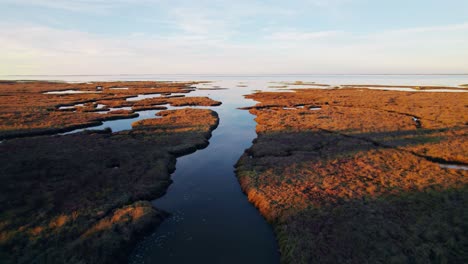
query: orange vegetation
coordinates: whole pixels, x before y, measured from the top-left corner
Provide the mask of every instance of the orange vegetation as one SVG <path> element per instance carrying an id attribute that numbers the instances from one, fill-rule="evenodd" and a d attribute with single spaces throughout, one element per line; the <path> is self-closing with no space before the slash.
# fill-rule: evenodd
<path id="1" fill-rule="evenodd" d="M 246 96 L 260 102 L 249 110 L 256 115 L 258 137 L 251 148 L 242 156 L 237 165 L 238 178 L 249 199 L 275 227 L 280 245 L 283 263 L 316 263 L 411 262 L 416 259 L 422 262 L 459 262 L 468 257 L 463 249 L 468 237 L 459 231 L 467 227 L 468 181 L 468 171 L 441 168 L 438 163 L 468 164 L 467 116 L 468 96 L 464 93 L 432 93 L 385 91 L 359 89 L 309 90 L 286 93 L 258 93 Z"/>
<path id="2" fill-rule="evenodd" d="M 131 133 L 139 133 L 142 129 L 147 133 L 148 129 L 155 132 L 164 132 L 168 131 L 178 132 L 201 131 L 211 131 L 215 125 L 217 125 L 215 112 L 210 110 L 202 109 L 196 110 L 188 108 L 177 110 L 160 111 L 157 115 L 165 118 L 147 119 L 138 121 L 132 124 L 133 130 Z M 203 120 L 206 122 L 194 122 L 194 120 Z"/>
<path id="3" fill-rule="evenodd" d="M 191 152 L 208 144 L 208 139 L 218 122 L 217 114 L 211 110 L 199 109 L 184 109 L 163 112 L 160 117 L 134 125 L 134 130 L 113 133 L 107 132 L 95 133 L 91 131 L 63 136 L 41 136 L 25 138 L 10 139 L 0 143 L 0 206 L 0 258 L 2 263 L 123 263 L 127 261 L 126 257 L 133 244 L 147 229 L 159 224 L 166 214 L 152 207 L 149 202 L 140 200 L 155 199 L 163 194 L 171 182 L 170 174 L 175 168 L 176 156 Z"/>
<path id="4" fill-rule="evenodd" d="M 101 121 L 120 118 L 131 118 L 137 115 L 134 111 L 149 109 L 161 109 L 154 104 L 172 104 L 175 106 L 194 105 L 213 106 L 221 103 L 205 97 L 199 98 L 190 98 L 169 96 L 173 93 L 188 93 L 194 89 L 189 87 L 193 82 L 179 83 L 157 82 L 111 82 L 81 83 L 77 84 L 69 83 L 39 82 L 13 82 L 2 81 L 0 87 L 0 138 L 10 138 L 14 137 L 57 133 L 94 125 L 99 125 Z M 134 97 L 140 94 L 160 94 L 164 96 L 152 101 L 148 99 L 137 101 L 126 101 L 127 98 Z M 100 114 L 95 112 L 105 110 L 111 107 L 134 107 L 132 111 L 111 111 L 106 114 Z M 56 91 L 66 91 L 69 90 L 84 92 L 76 94 L 45 94 L 45 92 Z M 101 109 L 97 108 L 98 104 L 103 104 L 106 106 Z M 116 87 L 129 89 L 114 89 Z M 83 104 L 83 106 L 74 106 L 78 104 Z M 66 109 L 59 109 L 65 105 Z"/>

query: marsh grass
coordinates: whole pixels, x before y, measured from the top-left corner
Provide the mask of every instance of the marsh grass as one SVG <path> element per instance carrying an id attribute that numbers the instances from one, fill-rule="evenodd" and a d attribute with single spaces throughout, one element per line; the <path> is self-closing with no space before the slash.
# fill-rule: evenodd
<path id="1" fill-rule="evenodd" d="M 468 162 L 466 95 L 449 93 L 425 93 L 346 89 L 333 90 L 298 90 L 294 93 L 257 93 L 246 96 L 259 102 L 248 110 L 256 116 L 258 137 L 237 163 L 236 172 L 241 185 L 248 198 L 274 227 L 280 247 L 282 262 L 287 263 L 463 263 L 468 257 L 465 248 L 468 242 L 467 229 L 468 176 L 467 171 L 441 168 L 437 162 L 464 164 Z M 313 105 L 321 107 L 321 111 L 309 111 L 306 107 L 292 111 L 282 109 L 297 105 Z M 416 127 L 412 119 L 416 115 L 421 121 L 421 127 Z"/>
<path id="2" fill-rule="evenodd" d="M 189 109 L 168 111 L 154 123 L 149 122 L 144 126 L 134 124 L 134 130 L 117 133 L 95 133 L 91 131 L 63 136 L 46 136 L 8 140 L 0 145 L 0 211 L 0 254 L 3 263 L 125 263 L 127 254 L 136 240 L 149 229 L 158 225 L 167 214 L 156 209 L 147 200 L 162 196 L 171 182 L 169 173 L 174 172 L 176 157 L 206 146 L 212 130 L 216 127 L 218 120 L 217 114 L 211 110 Z"/>
<path id="3" fill-rule="evenodd" d="M 211 106 L 222 104 L 207 97 L 192 97 L 182 98 L 169 96 L 155 100 L 148 99 L 139 101 L 126 101 L 127 98 L 134 97 L 141 94 L 155 94 L 171 95 L 172 93 L 185 94 L 194 90 L 190 88 L 193 82 L 178 83 L 166 82 L 109 82 L 70 84 L 72 83 L 38 82 L 0 82 L 0 139 L 38 135 L 53 134 L 70 131 L 74 129 L 97 125 L 106 120 L 135 117 L 137 114 L 132 111 L 126 112 L 111 111 L 105 114 L 94 113 L 103 109 L 95 109 L 98 103 L 114 108 L 135 106 L 134 110 L 153 108 L 157 104 L 172 104 L 176 106 L 196 105 L 201 106 Z M 43 94 L 48 91 L 62 91 L 66 90 L 87 91 L 96 91 L 97 87 L 102 87 L 100 93 L 92 94 L 88 93 L 64 95 L 58 94 Z M 84 104 L 83 106 L 65 110 L 60 110 L 60 106 L 72 106 L 78 104 Z M 111 87 L 126 86 L 128 90 L 116 90 Z"/>

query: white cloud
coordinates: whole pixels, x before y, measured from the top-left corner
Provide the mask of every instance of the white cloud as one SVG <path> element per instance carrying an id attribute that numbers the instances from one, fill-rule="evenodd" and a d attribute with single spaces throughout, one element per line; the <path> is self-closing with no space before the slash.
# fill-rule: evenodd
<path id="1" fill-rule="evenodd" d="M 225 35 L 229 34 L 233 30 L 226 18 L 221 18 L 210 14 L 210 10 L 206 10 L 191 8 L 175 8 L 169 12 L 171 17 L 173 26 L 185 33 L 195 35 L 218 35 L 220 34 Z"/>
<path id="2" fill-rule="evenodd" d="M 446 32 L 453 31 L 468 30 L 468 23 L 462 23 L 460 24 L 456 24 L 439 26 L 421 27 L 417 27 L 401 29 L 387 31 L 387 34 L 393 33 L 394 34 L 413 33 L 417 33 L 438 32 Z"/>
<path id="3" fill-rule="evenodd" d="M 140 4 L 157 3 L 161 1 L 157 0 L 95 0 L 0 0 L 0 4 L 10 4 L 43 7 L 47 8 L 60 9 L 69 11 L 82 12 L 88 12 L 97 13 L 102 11 L 134 4 Z"/>
<path id="4" fill-rule="evenodd" d="M 308 0 L 307 2 L 320 7 L 334 7 L 349 3 L 356 2 L 356 0 L 352 1 L 354 0 Z"/>
<path id="5" fill-rule="evenodd" d="M 280 31 L 274 32 L 269 36 L 267 38 L 272 40 L 281 41 L 301 41 L 314 40 L 333 37 L 339 36 L 343 34 L 343 32 L 339 31 L 327 31 L 307 32 L 303 32 L 295 30 L 292 30 L 288 31 Z"/>
<path id="6" fill-rule="evenodd" d="M 70 30 L 62 30 L 37 26 L 0 24 L 0 74 L 65 74 L 176 73 L 373 73 L 453 73 L 468 72 L 468 50 L 461 47 L 468 47 L 468 30 L 465 24 L 429 27 L 424 30 L 404 29 L 362 35 L 339 31 L 305 32 L 295 30 L 272 32 L 266 32 L 258 41 L 239 44 L 224 36 L 198 29 L 186 29 L 187 33 L 158 36 L 141 33 L 132 34 L 127 37 L 105 36 Z M 416 30 L 417 34 L 407 34 Z"/>
<path id="7" fill-rule="evenodd" d="M 93 5 L 92 1 L 82 0 L 74 1 L 70 1 L 38 0 L 34 1 L 24 0 L 0 0 L 0 4 L 5 5 L 11 4 L 16 5 L 25 5 L 48 8 L 59 9 L 70 11 L 81 11 L 88 10 L 86 11 L 92 10 Z M 109 8 L 109 5 L 104 1 L 98 1 L 94 4 L 94 8 L 97 9 Z"/>

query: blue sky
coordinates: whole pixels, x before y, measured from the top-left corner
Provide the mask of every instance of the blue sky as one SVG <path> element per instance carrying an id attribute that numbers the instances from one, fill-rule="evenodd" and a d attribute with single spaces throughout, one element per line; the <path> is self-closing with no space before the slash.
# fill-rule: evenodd
<path id="1" fill-rule="evenodd" d="M 235 74 L 282 73 L 468 73 L 468 0 L 415 0 L 411 1 L 331 0 L 250 1 L 244 0 L 233 1 L 221 0 L 214 1 L 152 0 L 74 0 L 0 0 L 0 74 L 54 74 L 193 73 L 231 73 Z"/>

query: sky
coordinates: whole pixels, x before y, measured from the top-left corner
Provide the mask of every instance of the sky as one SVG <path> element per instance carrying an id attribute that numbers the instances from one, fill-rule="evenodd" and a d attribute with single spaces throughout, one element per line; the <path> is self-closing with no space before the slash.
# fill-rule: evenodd
<path id="1" fill-rule="evenodd" d="M 173 0 L 0 0 L 0 75 L 24 75 L 47 74 L 51 75 L 100 74 L 438 74 L 468 73 L 468 0 L 272 0 L 268 1 L 252 0 L 201 0 L 195 1 Z"/>

